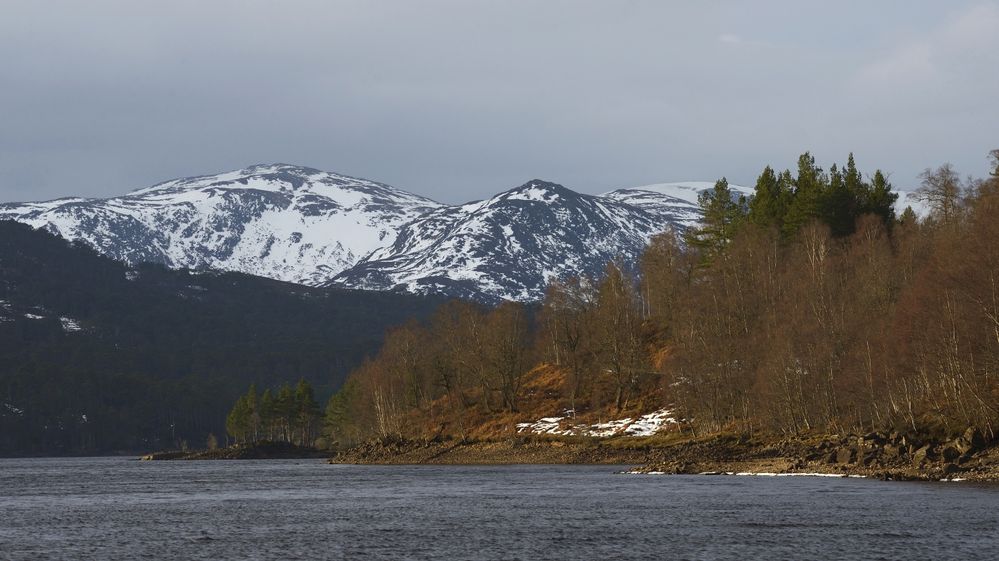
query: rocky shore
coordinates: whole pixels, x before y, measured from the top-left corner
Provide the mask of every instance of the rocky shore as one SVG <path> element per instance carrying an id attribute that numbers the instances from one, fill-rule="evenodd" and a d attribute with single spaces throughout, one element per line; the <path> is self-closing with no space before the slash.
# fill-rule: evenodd
<path id="1" fill-rule="evenodd" d="M 612 464 L 637 465 L 635 473 L 693 474 L 753 473 L 854 475 L 887 480 L 954 480 L 999 481 L 999 446 L 990 442 L 977 430 L 969 429 L 961 437 L 947 440 L 929 440 L 906 434 L 877 432 L 860 435 L 817 435 L 786 438 L 739 435 L 713 435 L 701 437 L 582 439 L 528 438 L 520 437 L 491 441 L 381 439 L 334 453 L 330 463 L 387 464 Z"/>
<path id="2" fill-rule="evenodd" d="M 293 444 L 280 442 L 262 442 L 253 444 L 239 444 L 228 447 L 211 450 L 181 451 L 181 450 L 157 452 L 141 456 L 140 460 L 237 460 L 260 459 L 287 459 L 326 458 L 330 454 L 315 448 L 298 446 Z"/>

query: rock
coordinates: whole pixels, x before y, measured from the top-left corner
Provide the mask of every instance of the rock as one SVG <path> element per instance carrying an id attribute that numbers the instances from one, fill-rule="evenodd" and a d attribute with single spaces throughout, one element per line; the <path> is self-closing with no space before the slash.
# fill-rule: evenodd
<path id="1" fill-rule="evenodd" d="M 827 464 L 833 464 L 837 463 L 837 451 L 832 451 L 825 455 L 822 461 Z"/>
<path id="2" fill-rule="evenodd" d="M 969 444 L 971 450 L 976 450 L 980 449 L 986 445 L 986 440 L 983 434 L 975 427 L 969 427 L 962 436 L 962 439 Z"/>
<path id="3" fill-rule="evenodd" d="M 891 460 L 899 458 L 902 454 L 903 450 L 900 447 L 893 444 L 886 444 L 882 451 L 883 456 L 887 459 Z"/>
<path id="4" fill-rule="evenodd" d="M 870 466 L 878 464 L 879 462 L 878 454 L 873 451 L 865 454 L 861 460 L 862 465 L 866 466 Z"/>
<path id="5" fill-rule="evenodd" d="M 952 463 L 947 463 L 942 466 L 942 472 L 944 476 L 947 476 L 962 471 L 958 466 Z"/>
<path id="6" fill-rule="evenodd" d="M 863 436 L 863 444 L 870 446 L 871 445 L 879 445 L 884 443 L 886 439 L 883 435 L 877 432 L 872 432 Z"/>
<path id="7" fill-rule="evenodd" d="M 950 462 L 955 460 L 962 455 L 962 451 L 957 443 L 953 442 L 944 447 L 941 454 L 944 460 Z"/>
<path id="8" fill-rule="evenodd" d="M 850 464 L 856 461 L 857 455 L 855 450 L 847 447 L 843 447 L 838 450 L 836 454 L 836 463 L 841 464 Z"/>
<path id="9" fill-rule="evenodd" d="M 932 453 L 930 445 L 924 445 L 916 450 L 911 454 L 912 458 L 912 464 L 918 467 L 923 464 L 927 460 L 931 457 Z"/>

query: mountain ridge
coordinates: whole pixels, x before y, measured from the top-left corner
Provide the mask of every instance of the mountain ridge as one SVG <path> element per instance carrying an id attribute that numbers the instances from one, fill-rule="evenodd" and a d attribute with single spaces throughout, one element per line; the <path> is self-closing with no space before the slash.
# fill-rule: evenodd
<path id="1" fill-rule="evenodd" d="M 455 296 L 490 302 L 502 300 L 537 301 L 550 281 L 570 276 L 598 275 L 611 259 L 635 260 L 652 236 L 669 228 L 681 233 L 697 224 L 702 216 L 697 197 L 715 183 L 692 181 L 619 188 L 600 194 L 583 194 L 555 182 L 535 179 L 484 199 L 460 204 L 444 204 L 383 183 L 304 166 L 276 163 L 256 164 L 239 170 L 174 179 L 105 199 L 72 197 L 39 202 L 0 204 L 0 218 L 18 221 L 85 244 L 106 255 L 129 264 L 152 262 L 175 268 L 240 272 L 308 286 L 332 286 Z M 729 184 L 734 194 L 752 196 L 753 188 Z"/>

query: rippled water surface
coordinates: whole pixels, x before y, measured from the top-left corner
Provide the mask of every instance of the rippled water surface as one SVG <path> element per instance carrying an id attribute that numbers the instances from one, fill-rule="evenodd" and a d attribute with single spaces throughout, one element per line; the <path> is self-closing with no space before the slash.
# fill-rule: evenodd
<path id="1" fill-rule="evenodd" d="M 317 461 L 145 462 L 116 458 L 0 460 L 0 558 L 11 559 L 517 559 L 598 560 L 631 559 L 999 559 L 999 487 L 961 483 L 889 483 L 852 479 L 621 475 L 607 466 L 422 467 L 336 466 Z"/>

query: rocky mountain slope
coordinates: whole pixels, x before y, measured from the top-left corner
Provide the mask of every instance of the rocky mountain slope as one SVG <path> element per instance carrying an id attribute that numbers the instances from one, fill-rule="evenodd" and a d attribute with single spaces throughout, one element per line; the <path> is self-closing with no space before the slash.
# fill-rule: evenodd
<path id="1" fill-rule="evenodd" d="M 549 280 L 575 275 L 596 275 L 614 258 L 633 263 L 651 236 L 671 226 L 685 228 L 689 210 L 685 207 L 670 207 L 671 197 L 644 197 L 641 205 L 631 203 L 623 192 L 616 198 L 581 194 L 554 183 L 535 180 L 489 199 L 458 206 L 438 208 L 404 226 L 392 244 L 375 252 L 367 259 L 334 278 L 329 284 L 377 290 L 402 290 L 415 293 L 440 293 L 489 300 L 509 299 L 524 301 L 540 299 Z"/>
<path id="2" fill-rule="evenodd" d="M 602 196 L 583 195 L 556 184 L 536 180 L 483 201 L 447 206 L 380 183 L 299 166 L 268 164 L 214 175 L 177 179 L 109 199 L 61 199 L 47 202 L 0 204 L 0 219 L 15 220 L 85 244 L 110 257 L 132 265 L 145 262 L 195 270 L 232 271 L 313 286 L 331 286 L 441 294 L 493 301 L 500 299 L 531 300 L 541 296 L 547 282 L 560 276 L 598 273 L 609 260 L 619 257 L 628 260 L 638 256 L 649 237 L 669 227 L 682 230 L 698 220 L 697 192 L 710 187 L 710 183 L 666 184 L 613 191 Z"/>
<path id="3" fill-rule="evenodd" d="M 275 164 L 259 165 L 227 173 L 173 180 L 110 199 L 62 199 L 48 202 L 0 205 L 0 219 L 13 219 L 89 245 L 105 255 L 130 264 L 145 262 L 162 264 L 174 268 L 234 271 L 308 285 L 318 285 L 357 263 L 369 253 L 392 242 L 399 226 L 441 205 L 432 201 L 379 183 L 297 166 Z"/>
<path id="4" fill-rule="evenodd" d="M 538 179 L 485 200 L 447 206 L 381 183 L 298 166 L 269 164 L 213 175 L 178 179 L 108 199 L 65 199 L 36 203 L 0 204 L 0 218 L 19 221 L 84 244 L 127 264 L 150 262 L 177 268 L 239 272 L 312 286 L 331 286 L 465 297 L 486 301 L 539 299 L 550 280 L 575 275 L 596 275 L 615 257 L 632 263 L 652 236 L 669 228 L 681 231 L 696 224 L 700 218 L 697 196 L 714 185 L 708 182 L 666 183 L 614 190 L 598 196 L 584 194 Z M 734 192 L 751 196 L 753 189 L 730 184 Z"/>

